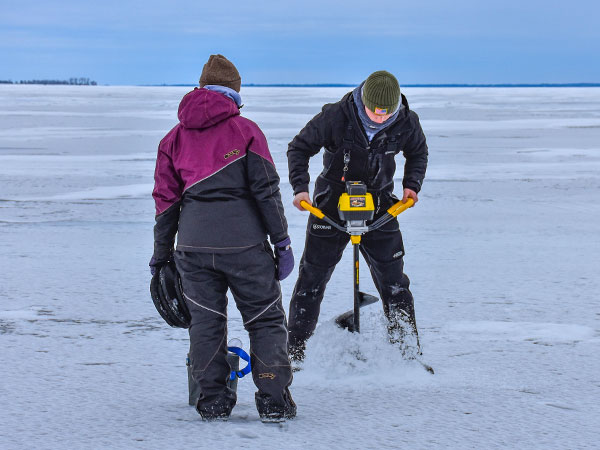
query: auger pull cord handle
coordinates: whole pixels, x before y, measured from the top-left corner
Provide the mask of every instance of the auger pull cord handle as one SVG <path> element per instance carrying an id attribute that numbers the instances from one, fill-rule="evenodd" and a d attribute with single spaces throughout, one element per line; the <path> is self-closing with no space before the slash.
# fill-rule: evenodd
<path id="1" fill-rule="evenodd" d="M 410 198 L 405 202 L 399 201 L 388 209 L 386 214 L 375 221 L 368 227 L 368 231 L 376 230 L 406 210 L 414 205 L 414 200 Z M 341 226 L 327 216 L 319 209 L 302 200 L 300 204 L 303 208 L 318 218 L 323 220 L 342 232 L 347 232 L 346 228 Z"/>

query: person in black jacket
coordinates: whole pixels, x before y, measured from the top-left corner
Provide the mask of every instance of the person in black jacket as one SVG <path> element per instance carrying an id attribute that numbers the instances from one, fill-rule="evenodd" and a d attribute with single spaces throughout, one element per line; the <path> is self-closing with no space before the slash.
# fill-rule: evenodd
<path id="1" fill-rule="evenodd" d="M 337 204 L 339 197 L 345 190 L 345 181 L 363 181 L 375 200 L 375 219 L 384 214 L 389 207 L 399 200 L 393 194 L 397 154 L 402 153 L 405 159 L 403 180 L 403 202 L 412 197 L 416 204 L 426 170 L 428 157 L 426 141 L 416 113 L 410 109 L 395 77 L 387 71 L 377 71 L 372 74 L 358 87 L 336 103 L 325 105 L 288 145 L 289 179 L 294 191 L 294 206 L 303 211 L 299 203 L 303 200 L 315 205 L 331 218 L 338 217 Z M 311 215 L 308 220 L 305 248 L 299 267 L 299 276 L 292 295 L 289 313 L 289 349 L 292 360 L 303 361 L 306 342 L 315 329 L 325 288 L 350 238 L 325 222 Z M 369 267 L 375 284 L 383 301 L 384 312 L 387 318 L 390 341 L 399 344 L 405 354 L 411 355 L 420 352 L 415 318 L 413 297 L 409 289 L 409 279 L 403 271 L 404 248 L 398 221 L 393 220 L 380 229 L 363 235 L 360 249 Z M 308 166 L 310 158 L 318 153 L 322 148 L 326 149 L 323 158 L 323 170 L 317 179 L 312 203 L 308 192 L 309 180 Z M 415 345 L 406 347 L 411 340 Z"/>
<path id="2" fill-rule="evenodd" d="M 191 315 L 190 338 L 190 359 L 193 377 L 202 390 L 196 408 L 204 420 L 228 418 L 236 402 L 236 393 L 225 384 L 231 370 L 227 361 L 227 289 L 231 291 L 250 337 L 250 352 L 253 378 L 258 390 L 254 398 L 260 417 L 266 421 L 295 417 L 296 408 L 289 391 L 292 375 L 287 349 L 287 329 L 279 282 L 292 272 L 294 262 L 279 187 L 279 179 L 264 136 L 256 124 L 240 116 L 241 98 L 239 94 L 241 79 L 235 66 L 222 55 L 211 55 L 202 72 L 200 86 L 184 96 L 179 107 L 179 122 L 160 143 L 156 162 L 154 196 L 156 207 L 156 224 L 154 228 L 154 253 L 150 263 L 152 274 L 173 257 L 181 278 L 184 297 Z M 275 249 L 275 255 L 266 240 L 268 235 Z M 177 247 L 173 249 L 177 234 Z"/>

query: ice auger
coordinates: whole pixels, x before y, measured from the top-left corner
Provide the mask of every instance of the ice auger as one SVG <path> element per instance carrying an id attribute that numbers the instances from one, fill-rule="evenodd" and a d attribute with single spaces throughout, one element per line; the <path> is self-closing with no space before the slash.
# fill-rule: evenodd
<path id="1" fill-rule="evenodd" d="M 404 204 L 401 200 L 387 210 L 386 214 L 382 216 L 369 225 L 365 222 L 372 220 L 375 210 L 373 199 L 371 194 L 367 192 L 367 187 L 363 182 L 349 181 L 346 184 L 346 192 L 341 195 L 338 204 L 338 211 L 340 219 L 346 224 L 343 226 L 324 214 L 320 209 L 312 206 L 307 201 L 301 201 L 301 206 L 319 219 L 323 220 L 335 228 L 350 235 L 350 239 L 352 243 L 354 259 L 353 264 L 354 308 L 338 316 L 335 320 L 337 325 L 352 332 L 360 332 L 360 308 L 380 301 L 377 297 L 359 291 L 359 249 L 362 235 L 381 227 L 407 209 L 414 205 L 414 200 L 409 198 Z"/>

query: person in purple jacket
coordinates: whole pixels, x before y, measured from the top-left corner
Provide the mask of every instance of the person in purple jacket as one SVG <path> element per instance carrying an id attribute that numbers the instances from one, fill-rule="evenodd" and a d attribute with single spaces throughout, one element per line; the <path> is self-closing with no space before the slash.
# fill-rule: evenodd
<path id="1" fill-rule="evenodd" d="M 174 258 L 182 283 L 184 297 L 191 314 L 190 339 L 190 357 L 193 377 L 202 390 L 196 408 L 204 420 L 227 419 L 236 403 L 236 393 L 225 385 L 231 369 L 227 362 L 227 305 L 226 290 L 230 290 L 249 336 L 253 379 L 258 389 L 254 397 L 261 420 L 282 420 L 296 416 L 296 407 L 289 391 L 292 375 L 287 349 L 287 328 L 279 281 L 288 276 L 293 269 L 294 260 L 279 188 L 279 178 L 264 135 L 256 124 L 240 115 L 241 99 L 241 78 L 235 66 L 222 55 L 211 55 L 202 72 L 199 87 L 184 96 L 179 106 L 179 123 L 160 142 L 157 157 L 153 195 L 156 207 L 156 223 L 154 229 L 154 251 L 150 264 L 152 273 Z M 274 253 L 266 239 L 268 235 L 274 247 Z M 178 242 L 174 251 L 175 236 Z"/>

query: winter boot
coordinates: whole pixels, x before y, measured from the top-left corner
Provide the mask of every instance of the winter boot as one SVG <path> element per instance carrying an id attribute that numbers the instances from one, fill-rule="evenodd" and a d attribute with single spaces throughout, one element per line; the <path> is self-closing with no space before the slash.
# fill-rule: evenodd
<path id="1" fill-rule="evenodd" d="M 415 319 L 404 310 L 394 305 L 390 305 L 386 312 L 386 316 L 388 320 L 388 335 L 390 343 L 398 347 L 403 355 L 406 359 L 415 359 L 422 354 Z"/>
<path id="2" fill-rule="evenodd" d="M 285 404 L 283 405 L 274 403 L 272 397 L 267 394 L 257 392 L 255 395 L 256 406 L 261 420 L 264 423 L 282 422 L 288 419 L 293 419 L 296 415 L 296 406 L 287 387 L 284 394 Z"/>
<path id="3" fill-rule="evenodd" d="M 231 398 L 219 396 L 206 399 L 201 395 L 196 404 L 196 409 L 204 421 L 226 421 L 235 405 L 236 400 L 235 398 Z"/>

